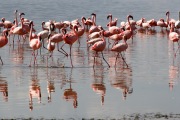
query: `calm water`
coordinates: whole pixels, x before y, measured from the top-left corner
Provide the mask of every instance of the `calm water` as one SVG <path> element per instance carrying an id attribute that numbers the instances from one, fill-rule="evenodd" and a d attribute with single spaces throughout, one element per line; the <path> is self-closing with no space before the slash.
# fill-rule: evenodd
<path id="1" fill-rule="evenodd" d="M 74 68 L 71 68 L 69 57 L 65 57 L 60 53 L 55 50 L 53 55 L 53 59 L 48 60 L 48 67 L 46 67 L 47 63 L 46 59 L 48 55 L 46 50 L 42 50 L 42 56 L 38 55 L 38 67 L 28 67 L 31 55 L 31 50 L 27 42 L 22 45 L 18 45 L 16 40 L 14 46 L 6 46 L 0 49 L 0 54 L 4 62 L 4 66 L 0 66 L 0 118 L 40 118 L 79 119 L 86 118 L 119 119 L 124 117 L 129 118 L 133 118 L 137 117 L 150 119 L 170 117 L 173 119 L 180 119 L 180 97 L 179 93 L 180 89 L 179 67 L 180 63 L 180 53 L 175 59 L 173 55 L 173 48 L 172 44 L 168 39 L 168 34 L 166 30 L 162 31 L 157 27 L 155 33 L 148 33 L 148 34 L 137 32 L 132 43 L 132 40 L 127 41 L 129 46 L 126 52 L 126 58 L 129 68 L 123 68 L 122 60 L 118 58 L 118 67 L 114 69 L 114 62 L 116 54 L 110 51 L 108 44 L 104 52 L 104 56 L 111 66 L 110 69 L 102 59 L 98 58 L 96 66 L 93 70 L 93 52 L 87 48 L 86 41 L 86 34 L 80 38 L 81 43 L 80 48 L 77 42 L 73 46 L 73 51 L 72 56 Z M 121 1 L 117 0 L 109 1 L 105 1 L 101 0 L 95 1 L 80 0 L 76 1 L 70 0 L 30 0 L 9 0 L 1 2 L 0 13 L 0 17 L 4 17 L 8 20 L 13 21 L 13 13 L 16 9 L 20 12 L 24 12 L 26 18 L 34 21 L 37 32 L 41 31 L 41 22 L 50 20 L 63 21 L 68 20 L 70 21 L 83 16 L 90 17 L 92 12 L 97 13 L 97 24 L 105 27 L 108 21 L 106 18 L 109 13 L 118 18 L 118 27 L 121 21 L 126 21 L 126 17 L 129 13 L 134 16 L 134 20 L 139 20 L 142 16 L 148 20 L 153 18 L 157 20 L 160 18 L 165 18 L 166 11 L 170 10 L 170 17 L 177 20 L 180 2 L 179 0 L 174 1 L 164 0 L 131 0 Z M 69 46 L 65 45 L 65 50 L 69 53 Z M 71 92 L 72 95 L 67 99 L 68 92 Z M 30 92 L 36 94 L 30 97 Z M 177 48 L 176 43 L 174 48 Z M 40 98 L 38 93 L 41 93 Z"/>

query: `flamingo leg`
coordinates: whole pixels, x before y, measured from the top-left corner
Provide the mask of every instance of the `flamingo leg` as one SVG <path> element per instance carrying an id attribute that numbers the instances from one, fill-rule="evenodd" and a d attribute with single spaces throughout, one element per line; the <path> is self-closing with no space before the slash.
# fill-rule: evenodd
<path id="1" fill-rule="evenodd" d="M 67 57 L 68 55 L 63 48 L 63 47 L 65 44 L 65 43 L 61 46 L 61 50 L 63 50 L 63 52 L 64 52 Z"/>
<path id="2" fill-rule="evenodd" d="M 31 67 L 32 57 L 34 55 L 34 51 L 33 51 L 31 56 L 30 63 L 29 67 Z"/>
<path id="3" fill-rule="evenodd" d="M 71 66 L 73 67 L 72 59 L 71 54 L 72 45 L 70 45 L 70 54 Z"/>
<path id="4" fill-rule="evenodd" d="M 3 66 L 3 62 L 1 57 L 0 55 L 0 59 Z"/>
<path id="5" fill-rule="evenodd" d="M 107 64 L 110 69 L 110 66 L 106 60 L 105 59 L 103 55 L 103 52 L 101 52 L 103 59 Z"/>
<path id="6" fill-rule="evenodd" d="M 128 69 L 128 66 L 124 58 L 121 53 L 120 54 L 122 58 L 122 59 L 126 65 Z"/>
<path id="7" fill-rule="evenodd" d="M 115 63 L 115 67 L 116 67 L 117 59 L 119 55 L 119 51 L 116 57 Z"/>
<path id="8" fill-rule="evenodd" d="M 95 57 L 97 56 L 94 56 L 93 68 L 94 68 L 95 61 Z"/>
<path id="9" fill-rule="evenodd" d="M 59 52 L 60 52 L 66 56 L 68 56 L 67 53 L 65 53 L 61 51 L 60 51 L 59 47 L 59 43 L 57 43 L 57 47 Z"/>

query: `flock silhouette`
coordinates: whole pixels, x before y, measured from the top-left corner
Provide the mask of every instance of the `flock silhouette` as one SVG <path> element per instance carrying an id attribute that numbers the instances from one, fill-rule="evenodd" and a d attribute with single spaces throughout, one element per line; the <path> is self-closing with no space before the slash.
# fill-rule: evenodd
<path id="1" fill-rule="evenodd" d="M 14 41 L 15 35 L 18 36 L 18 41 L 24 40 L 28 41 L 29 45 L 32 49 L 32 55 L 29 66 L 32 66 L 32 58 L 33 60 L 33 66 L 37 65 L 37 57 L 39 53 L 38 50 L 40 50 L 41 55 L 41 49 L 45 49 L 50 52 L 49 58 L 52 56 L 57 44 L 57 50 L 64 55 L 68 57 L 69 55 L 71 67 L 74 67 L 72 57 L 72 47 L 74 43 L 78 42 L 79 46 L 81 43 L 80 38 L 83 34 L 87 34 L 87 42 L 88 48 L 95 52 L 94 59 L 93 68 L 95 65 L 95 60 L 99 53 L 101 53 L 103 59 L 110 68 L 109 64 L 106 60 L 103 53 L 107 45 L 107 40 L 109 45 L 113 41 L 112 47 L 108 50 L 113 51 L 118 53 L 114 62 L 114 66 L 116 67 L 118 57 L 120 56 L 127 67 L 129 67 L 126 61 L 124 53 L 128 49 L 128 45 L 127 40 L 131 39 L 133 43 L 133 36 L 136 34 L 137 30 L 142 32 L 143 31 L 148 32 L 148 30 L 155 30 L 155 27 L 159 27 L 163 29 L 169 30 L 169 38 L 173 43 L 178 43 L 180 37 L 179 36 L 180 20 L 177 20 L 170 18 L 170 11 L 166 12 L 166 20 L 163 18 L 159 18 L 159 20 L 152 19 L 148 20 L 142 17 L 140 20 L 135 21 L 132 15 L 127 15 L 127 20 L 120 22 L 120 26 L 118 26 L 118 18 L 112 18 L 112 14 L 108 14 L 107 17 L 108 21 L 106 27 L 103 28 L 101 25 L 97 25 L 96 20 L 96 14 L 94 13 L 91 14 L 91 17 L 86 17 L 88 18 L 82 17 L 79 22 L 79 18 L 71 21 L 62 21 L 58 22 L 56 21 L 50 20 L 46 22 L 42 20 L 42 30 L 37 33 L 34 27 L 34 21 L 25 18 L 25 14 L 20 12 L 18 15 L 18 10 L 15 10 L 14 15 L 14 22 L 9 21 L 4 17 L 1 19 L 0 26 L 3 29 L 0 38 L 0 47 L 5 47 L 9 42 L 9 45 L 13 44 L 14 46 Z M 63 48 L 65 44 L 69 44 L 69 54 Z M 4 63 L 0 55 L 1 64 L 5 64 Z M 59 42 L 65 42 L 60 47 Z M 12 40 L 10 42 L 10 36 L 13 36 Z M 175 53 L 175 56 L 178 51 L 179 46 Z M 46 45 L 45 40 L 47 40 L 47 47 Z"/>

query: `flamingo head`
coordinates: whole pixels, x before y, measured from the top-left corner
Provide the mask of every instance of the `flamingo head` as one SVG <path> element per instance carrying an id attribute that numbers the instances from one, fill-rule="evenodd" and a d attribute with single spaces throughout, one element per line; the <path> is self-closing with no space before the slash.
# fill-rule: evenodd
<path id="1" fill-rule="evenodd" d="M 50 30 L 53 31 L 55 30 L 55 26 L 53 22 L 50 24 Z"/>
<path id="2" fill-rule="evenodd" d="M 170 12 L 168 10 L 166 13 L 166 16 L 170 14 Z"/>
<path id="3" fill-rule="evenodd" d="M 4 17 L 0 20 L 4 23 L 5 19 Z"/>
<path id="4" fill-rule="evenodd" d="M 15 10 L 14 13 L 16 14 L 18 11 L 19 10 Z"/>
<path id="5" fill-rule="evenodd" d="M 129 20 L 129 18 L 133 19 L 133 16 L 132 15 L 128 15 L 127 17 Z"/>
<path id="6" fill-rule="evenodd" d="M 108 20 L 110 16 L 112 19 L 112 14 L 109 14 L 107 17 Z"/>
<path id="7" fill-rule="evenodd" d="M 96 17 L 96 15 L 97 14 L 93 13 L 91 15 Z"/>

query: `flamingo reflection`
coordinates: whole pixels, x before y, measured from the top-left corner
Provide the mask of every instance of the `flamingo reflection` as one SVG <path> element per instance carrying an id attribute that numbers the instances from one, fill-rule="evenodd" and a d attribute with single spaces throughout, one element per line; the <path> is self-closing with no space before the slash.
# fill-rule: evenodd
<path id="1" fill-rule="evenodd" d="M 71 82 L 72 69 L 71 70 L 70 79 L 65 82 L 68 82 L 69 84 L 69 88 L 65 89 L 64 91 L 63 98 L 67 101 L 73 101 L 73 107 L 76 108 L 77 108 L 78 104 L 77 97 L 77 92 L 73 90 L 71 85 L 72 81 Z"/>
<path id="2" fill-rule="evenodd" d="M 50 81 L 52 80 L 48 81 L 47 89 L 48 95 L 48 102 L 51 102 L 51 93 L 54 92 L 55 92 L 54 81 Z"/>
<path id="3" fill-rule="evenodd" d="M 122 90 L 123 100 L 125 100 L 128 94 L 132 94 L 133 90 L 132 85 L 132 70 L 130 69 L 123 69 L 121 70 L 116 70 L 116 71 L 111 73 L 111 78 L 112 78 L 110 82 L 111 82 L 111 86 L 115 88 L 116 89 L 118 89 Z M 113 74 L 114 73 L 116 74 Z"/>
<path id="4" fill-rule="evenodd" d="M 104 74 L 103 76 L 104 71 L 103 73 L 103 68 L 94 68 L 94 79 L 91 85 L 91 89 L 92 88 L 95 93 L 96 91 L 96 93 L 101 95 L 101 105 L 104 105 L 104 97 L 106 92 L 106 88 L 103 82 L 104 77 L 103 79 Z"/>
<path id="5" fill-rule="evenodd" d="M 170 91 L 172 91 L 175 83 L 175 81 L 178 77 L 178 72 L 179 70 L 177 66 L 169 66 L 169 87 Z"/>
<path id="6" fill-rule="evenodd" d="M 30 110 L 33 110 L 33 98 L 37 98 L 38 99 L 38 103 L 41 103 L 41 90 L 40 86 L 39 81 L 37 78 L 37 74 L 36 76 L 37 72 L 37 70 L 35 73 L 35 70 L 32 76 L 31 84 L 29 88 L 29 106 Z"/>
<path id="7" fill-rule="evenodd" d="M 8 84 L 6 80 L 4 80 L 0 79 L 0 92 L 2 92 L 3 96 L 3 98 L 7 103 L 8 99 Z"/>

